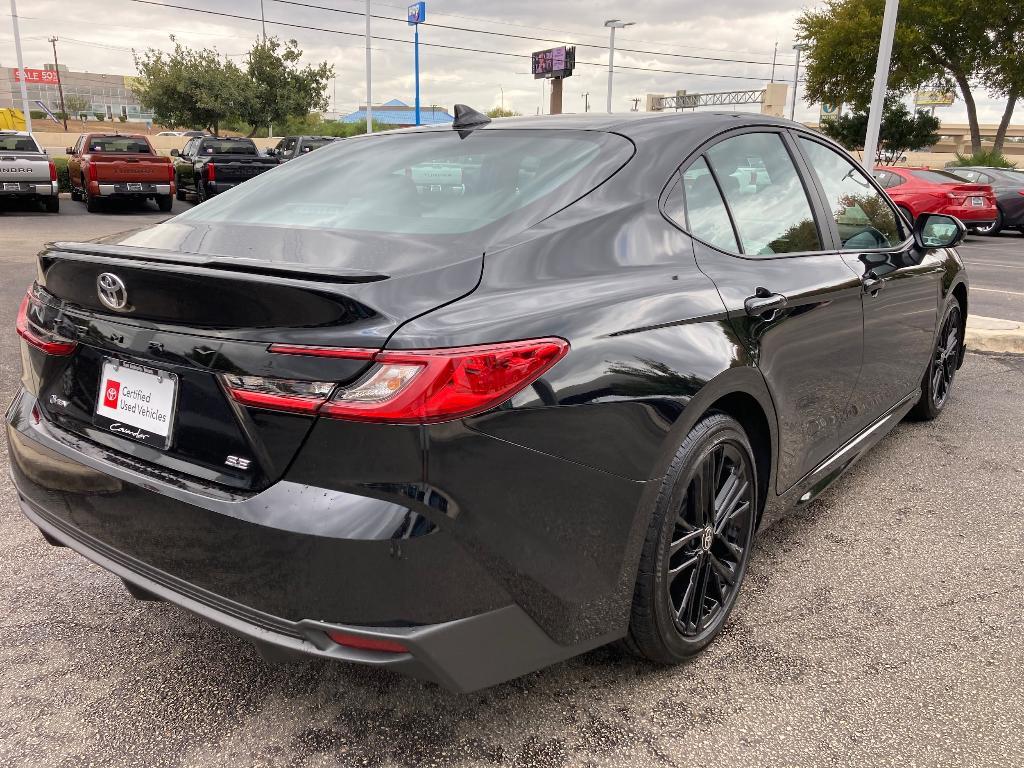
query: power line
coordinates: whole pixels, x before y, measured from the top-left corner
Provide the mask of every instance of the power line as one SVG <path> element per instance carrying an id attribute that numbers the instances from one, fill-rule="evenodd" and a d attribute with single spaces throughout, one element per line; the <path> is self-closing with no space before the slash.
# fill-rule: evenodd
<path id="1" fill-rule="evenodd" d="M 575 43 L 562 39 L 536 37 L 497 31 L 476 29 L 428 22 L 423 22 L 421 26 L 478 34 L 489 35 L 535 42 L 556 43 L 603 50 L 608 50 L 608 46 L 585 43 Z M 705 56 L 625 48 L 618 47 L 617 51 L 640 54 L 728 63 L 738 63 L 770 66 L 772 62 L 755 60 Z M 365 16 L 360 12 L 340 9 L 292 0 L 270 0 L 276 3 L 348 15 Z M 405 24 L 407 19 L 371 14 L 371 18 Z M 792 64 L 777 64 L 777 66 L 795 66 Z"/>
<path id="2" fill-rule="evenodd" d="M 618 65 L 618 69 L 690 76 L 751 81 L 759 81 L 765 78 L 712 73 L 675 70 L 623 65 Z M 127 0 L 134 3 L 205 14 L 219 17 L 258 22 L 260 18 L 225 12 L 159 2 L 152 0 Z M 421 43 L 423 46 L 491 55 L 511 57 L 519 59 L 528 58 L 530 54 L 521 54 L 437 43 Z M 363 38 L 363 33 L 359 33 L 267 19 L 267 23 L 278 26 Z M 412 46 L 411 40 L 374 36 L 374 40 L 383 40 Z M 576 64 L 603 68 L 608 65 L 603 62 L 590 62 L 577 59 Z"/>

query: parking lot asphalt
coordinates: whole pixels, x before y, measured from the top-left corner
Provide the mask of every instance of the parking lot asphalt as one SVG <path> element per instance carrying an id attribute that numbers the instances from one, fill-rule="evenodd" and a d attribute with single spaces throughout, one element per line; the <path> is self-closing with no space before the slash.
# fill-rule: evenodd
<path id="1" fill-rule="evenodd" d="M 1024 358 L 971 355 L 960 373 L 947 411 L 936 423 L 904 423 L 817 501 L 760 534 L 738 606 L 724 634 L 704 655 L 679 668 L 655 668 L 605 648 L 477 694 L 460 696 L 385 672 L 316 661 L 269 667 L 245 642 L 170 605 L 134 602 L 115 578 L 67 549 L 49 547 L 19 511 L 7 470 L 6 444 L 0 446 L 0 755 L 4 766 L 654 766 L 745 765 L 768 766 L 1020 766 L 1024 752 L 1024 633 L 1020 632 L 1024 600 L 1024 409 Z M 161 220 L 157 211 L 78 215 L 69 201 L 60 217 L 4 212 L 0 218 L 0 402 L 8 403 L 18 384 L 19 358 L 13 322 L 20 297 L 33 274 L 32 258 L 45 240 L 82 239 Z M 974 262 L 990 261 L 988 239 L 974 238 L 965 250 L 977 289 Z M 988 306 L 977 292 L 974 307 Z"/>

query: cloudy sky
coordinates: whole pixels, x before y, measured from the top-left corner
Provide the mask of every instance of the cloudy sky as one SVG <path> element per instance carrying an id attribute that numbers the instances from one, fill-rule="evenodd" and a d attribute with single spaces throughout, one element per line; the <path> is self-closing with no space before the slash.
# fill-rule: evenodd
<path id="1" fill-rule="evenodd" d="M 543 82 L 529 76 L 530 52 L 567 42 L 577 45 L 577 72 L 564 82 L 563 111 L 583 111 L 587 92 L 592 110 L 604 110 L 607 82 L 608 33 L 602 22 L 613 17 L 636 23 L 616 35 L 614 111 L 627 111 L 648 93 L 703 92 L 761 87 L 771 77 L 773 49 L 779 43 L 775 79 L 791 82 L 794 72 L 793 21 L 810 0 L 724 0 L 715 4 L 702 0 L 588 0 L 519 0 L 510 3 L 487 0 L 427 0 L 427 21 L 440 26 L 421 27 L 421 96 L 423 104 L 451 105 L 458 101 L 483 109 L 502 103 L 526 115 L 547 108 Z M 47 37 L 57 35 L 61 64 L 78 71 L 133 74 L 132 48 L 169 47 L 169 34 L 192 47 L 213 47 L 225 55 L 242 55 L 260 33 L 261 0 L 166 0 L 166 4 L 121 0 L 23 0 L 19 7 L 25 67 L 40 68 L 53 57 Z M 311 63 L 325 60 L 335 65 L 336 81 L 329 89 L 333 104 L 343 114 L 365 103 L 363 0 L 262 0 L 268 35 L 297 39 Z M 375 104 L 391 98 L 413 101 L 412 29 L 405 24 L 406 3 L 401 0 L 370 0 L 373 18 L 373 92 Z M 6 2 L 0 17 L 0 66 L 17 66 Z M 978 107 L 982 122 L 997 122 L 1001 108 L 998 102 L 982 99 Z M 965 122 L 965 112 L 957 105 L 940 113 L 947 122 Z M 797 119 L 817 119 L 818 107 L 800 102 Z M 230 15 L 189 12 L 184 6 Z"/>

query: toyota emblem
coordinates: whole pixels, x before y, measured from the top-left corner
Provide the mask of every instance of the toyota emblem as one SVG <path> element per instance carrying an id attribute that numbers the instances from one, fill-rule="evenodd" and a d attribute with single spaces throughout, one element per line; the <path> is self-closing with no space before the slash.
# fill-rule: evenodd
<path id="1" fill-rule="evenodd" d="M 99 275 L 97 279 L 97 293 L 102 304 L 113 310 L 123 310 L 127 304 L 127 291 L 124 283 L 116 274 L 105 272 Z"/>

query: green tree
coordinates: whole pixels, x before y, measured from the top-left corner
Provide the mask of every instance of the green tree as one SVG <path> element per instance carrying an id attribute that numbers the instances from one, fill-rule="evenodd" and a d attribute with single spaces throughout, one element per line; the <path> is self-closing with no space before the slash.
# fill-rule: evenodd
<path id="1" fill-rule="evenodd" d="M 1000 149 L 1018 97 L 1024 92 L 1024 64 L 1020 59 L 1024 10 L 1019 0 L 901 0 L 887 89 L 901 96 L 923 85 L 958 88 L 967 111 L 973 151 L 981 149 L 981 135 L 974 92 L 979 88 L 1007 101 L 996 138 L 996 150 Z M 807 102 L 848 103 L 863 111 L 869 105 L 885 0 L 826 0 L 822 6 L 806 11 L 796 21 L 797 38 L 808 45 L 806 95 Z"/>
<path id="2" fill-rule="evenodd" d="M 239 118 L 253 126 L 250 136 L 254 134 L 257 126 L 280 123 L 290 118 L 302 118 L 311 111 L 326 109 L 328 102 L 326 87 L 334 72 L 334 67 L 325 63 L 301 66 L 302 51 L 294 39 L 281 43 L 275 36 L 257 41 L 249 52 L 246 70 L 247 81 L 240 104 Z"/>
<path id="3" fill-rule="evenodd" d="M 519 112 L 499 106 L 495 106 L 486 112 L 486 115 L 491 118 L 496 118 L 520 116 Z"/>
<path id="4" fill-rule="evenodd" d="M 879 144 L 876 162 L 892 164 L 906 151 L 919 149 L 933 144 L 938 141 L 939 119 L 922 110 L 913 115 L 897 95 L 889 95 L 885 99 L 879 134 Z M 850 151 L 863 151 L 866 134 L 868 117 L 866 111 L 858 111 L 822 121 L 821 131 Z"/>
<path id="5" fill-rule="evenodd" d="M 221 123 L 239 114 L 249 89 L 248 77 L 235 64 L 212 49 L 193 50 L 182 45 L 171 36 L 175 49 L 169 53 L 149 48 L 143 54 L 134 53 L 135 64 L 139 74 L 132 87 L 142 106 L 153 111 L 157 121 L 171 127 L 205 128 L 217 135 Z"/>
<path id="6" fill-rule="evenodd" d="M 76 116 L 80 113 L 86 111 L 89 107 L 89 102 L 83 96 L 76 94 L 70 94 L 65 97 L 65 110 L 71 115 Z"/>

